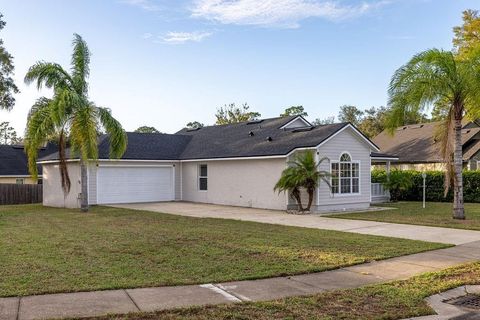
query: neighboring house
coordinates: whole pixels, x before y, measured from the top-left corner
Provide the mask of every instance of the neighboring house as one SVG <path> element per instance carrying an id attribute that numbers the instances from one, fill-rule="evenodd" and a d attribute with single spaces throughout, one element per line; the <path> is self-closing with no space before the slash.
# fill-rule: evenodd
<path id="1" fill-rule="evenodd" d="M 108 160 L 109 141 L 102 135 L 99 144 L 99 160 L 90 162 L 88 169 L 89 205 L 165 201 L 186 201 L 283 210 L 296 207 L 294 202 L 287 194 L 274 192 L 274 187 L 290 159 L 297 153 L 312 150 L 320 157 L 328 157 L 330 162 L 324 162 L 322 169 L 332 171 L 332 191 L 323 183 L 317 191 L 312 208 L 316 211 L 324 211 L 366 208 L 370 205 L 371 197 L 370 170 L 373 152 L 379 152 L 379 148 L 349 123 L 313 126 L 301 116 L 283 117 L 234 124 L 210 126 L 197 129 L 184 129 L 174 134 L 152 134 L 128 133 L 128 147 L 121 160 Z M 57 153 L 41 159 L 44 176 L 44 206 L 79 207 L 81 175 L 78 159 L 70 159 L 68 167 L 72 185 L 70 193 L 65 198 L 61 188 Z M 385 155 L 374 154 L 373 158 Z"/>
<path id="2" fill-rule="evenodd" d="M 444 170 L 445 168 L 440 152 L 439 143 L 435 137 L 436 131 L 441 122 L 434 122 L 430 123 L 403 126 L 396 128 L 393 135 L 385 130 L 372 140 L 382 151 L 391 155 L 397 156 L 399 160 L 392 164 L 392 167 L 403 170 Z M 480 127 L 474 122 L 465 122 L 462 131 L 462 139 L 464 168 L 472 170 L 479 168 L 480 154 Z"/>
<path id="3" fill-rule="evenodd" d="M 36 184 L 42 182 L 42 174 L 41 167 L 39 167 L 39 173 L 38 180 L 33 180 L 28 170 L 28 162 L 23 145 L 0 145 L 0 184 Z M 57 151 L 56 145 L 49 143 L 46 147 L 39 149 L 39 156 L 42 157 Z"/>

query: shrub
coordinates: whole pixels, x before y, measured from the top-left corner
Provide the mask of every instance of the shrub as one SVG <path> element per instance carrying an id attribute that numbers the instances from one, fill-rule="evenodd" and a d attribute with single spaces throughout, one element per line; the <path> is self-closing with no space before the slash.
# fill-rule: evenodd
<path id="1" fill-rule="evenodd" d="M 411 188 L 413 184 L 412 177 L 410 174 L 405 174 L 399 170 L 393 170 L 389 176 L 383 184 L 386 189 L 390 191 L 391 201 L 398 201 L 403 193 L 407 191 Z"/>
<path id="2" fill-rule="evenodd" d="M 393 182 L 389 187 L 387 180 L 387 176 L 385 170 L 372 170 L 372 183 L 383 183 L 389 189 L 392 196 L 392 200 L 407 201 L 422 201 L 423 195 L 423 183 L 422 172 L 411 170 L 400 171 L 395 169 L 391 173 L 391 177 L 398 181 L 402 179 L 410 180 L 411 184 L 406 188 L 399 189 Z M 438 202 L 451 202 L 454 198 L 451 189 L 445 198 L 444 193 L 444 172 L 440 171 L 426 171 L 426 200 Z M 480 171 L 463 171 L 464 193 L 464 198 L 465 202 L 469 202 L 480 203 Z"/>

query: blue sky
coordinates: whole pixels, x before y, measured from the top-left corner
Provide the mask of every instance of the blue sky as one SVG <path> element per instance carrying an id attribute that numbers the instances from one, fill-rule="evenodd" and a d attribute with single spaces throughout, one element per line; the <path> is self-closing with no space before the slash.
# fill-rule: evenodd
<path id="1" fill-rule="evenodd" d="M 48 91 L 38 92 L 34 86 L 26 87 L 22 79 L 29 66 L 38 60 L 54 61 L 69 67 L 72 33 L 78 33 L 86 39 L 92 52 L 90 96 L 97 104 L 111 108 L 114 115 L 130 131 L 142 125 L 154 126 L 164 132 L 174 132 L 193 120 L 213 125 L 216 107 L 233 102 L 239 104 L 246 102 L 264 117 L 274 117 L 289 105 L 304 105 L 311 119 L 337 115 L 339 106 L 349 103 L 364 108 L 386 104 L 388 83 L 392 73 L 414 54 L 430 47 L 451 49 L 452 27 L 461 23 L 461 12 L 468 8 L 479 9 L 478 0 L 369 0 L 362 1 L 286 0 L 188 0 L 178 1 L 156 0 L 24 0 L 20 1 L 0 0 L 0 10 L 8 24 L 0 36 L 15 59 L 17 83 L 21 90 L 14 110 L 9 113 L 0 110 L 0 121 L 10 121 L 19 133 L 23 132 L 29 108 L 38 96 L 49 95 Z"/>

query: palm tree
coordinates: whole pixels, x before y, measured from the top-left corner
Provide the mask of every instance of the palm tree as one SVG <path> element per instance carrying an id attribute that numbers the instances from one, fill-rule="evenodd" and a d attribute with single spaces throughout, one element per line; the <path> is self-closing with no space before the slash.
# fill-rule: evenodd
<path id="1" fill-rule="evenodd" d="M 426 110 L 433 104 L 442 102 L 448 104 L 448 115 L 439 129 L 438 136 L 442 156 L 446 164 L 445 187 L 445 194 L 447 193 L 453 180 L 454 201 L 453 206 L 453 219 L 465 219 L 463 195 L 462 160 L 462 143 L 461 139 L 462 119 L 465 115 L 475 118 L 479 114 L 480 98 L 480 57 L 459 61 L 452 52 L 435 49 L 431 49 L 415 55 L 410 61 L 395 72 L 392 78 L 389 89 L 389 99 L 390 111 L 387 121 L 387 126 L 393 134 L 395 127 L 400 126 L 405 114 Z"/>
<path id="2" fill-rule="evenodd" d="M 121 125 L 111 114 L 109 109 L 97 106 L 88 98 L 88 84 L 90 53 L 86 43 L 78 34 L 74 34 L 71 72 L 69 73 L 58 64 L 40 61 L 35 64 L 30 68 L 25 77 L 25 84 L 36 82 L 38 90 L 44 86 L 53 89 L 52 99 L 43 97 L 37 100 L 29 112 L 25 136 L 30 174 L 37 178 L 37 167 L 36 163 L 39 147 L 47 141 L 53 139 L 58 140 L 61 178 L 62 187 L 66 195 L 70 190 L 70 182 L 66 162 L 66 156 L 67 143 L 70 147 L 71 151 L 70 157 L 79 156 L 81 168 L 81 211 L 88 211 L 87 164 L 89 160 L 96 160 L 98 156 L 98 138 L 100 130 L 104 130 L 109 136 L 110 148 L 110 158 L 120 158 L 126 150 L 127 140 L 126 134 Z"/>
<path id="3" fill-rule="evenodd" d="M 328 160 L 327 158 L 323 158 L 317 163 L 313 152 L 309 151 L 298 155 L 293 159 L 295 160 L 289 162 L 289 167 L 284 170 L 279 180 L 275 185 L 274 190 L 280 192 L 284 192 L 289 191 L 292 197 L 296 200 L 298 207 L 301 212 L 306 211 L 310 211 L 313 200 L 315 190 L 318 188 L 320 181 L 324 181 L 330 187 L 329 179 L 330 175 L 329 173 L 318 169 L 323 161 Z M 306 208 L 303 208 L 301 197 L 301 189 L 305 189 L 308 195 L 308 203 Z"/>

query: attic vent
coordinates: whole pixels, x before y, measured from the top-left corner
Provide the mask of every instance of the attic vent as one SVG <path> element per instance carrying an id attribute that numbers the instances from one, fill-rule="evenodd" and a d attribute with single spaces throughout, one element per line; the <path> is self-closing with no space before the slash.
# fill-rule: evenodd
<path id="1" fill-rule="evenodd" d="M 254 136 L 254 132 L 253 131 L 249 131 L 249 136 Z"/>
<path id="2" fill-rule="evenodd" d="M 271 141 L 273 140 L 272 137 L 269 136 L 265 139 L 270 142 Z"/>
<path id="3" fill-rule="evenodd" d="M 263 122 L 263 119 L 257 119 L 255 120 L 251 120 L 247 122 L 247 125 L 256 124 Z"/>
<path id="4" fill-rule="evenodd" d="M 196 131 L 202 129 L 199 127 L 195 127 L 193 128 L 187 128 L 187 132 L 189 132 Z"/>
<path id="5" fill-rule="evenodd" d="M 463 134 L 467 134 L 470 133 L 470 130 L 467 130 L 463 132 Z"/>
<path id="6" fill-rule="evenodd" d="M 303 132 L 310 131 L 315 127 L 311 126 L 313 127 L 308 126 L 310 127 L 305 127 L 297 128 L 291 131 L 295 133 L 296 132 Z"/>
<path id="7" fill-rule="evenodd" d="M 409 127 L 405 126 L 404 127 L 398 128 L 397 131 L 402 131 L 407 129 Z"/>

